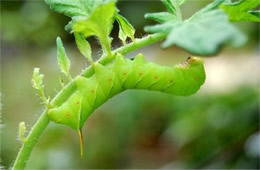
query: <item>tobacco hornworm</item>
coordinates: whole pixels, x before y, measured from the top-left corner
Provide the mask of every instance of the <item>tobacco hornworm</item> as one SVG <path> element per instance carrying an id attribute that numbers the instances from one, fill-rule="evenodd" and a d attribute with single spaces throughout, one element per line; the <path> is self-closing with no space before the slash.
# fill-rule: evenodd
<path id="1" fill-rule="evenodd" d="M 65 124 L 77 130 L 81 129 L 88 117 L 95 109 L 108 100 L 108 99 L 121 92 L 128 89 L 144 89 L 163 92 L 179 96 L 186 96 L 195 93 L 205 81 L 205 73 L 202 59 L 197 57 L 189 57 L 185 62 L 172 67 L 162 66 L 149 62 L 147 62 L 142 54 L 138 54 L 134 60 L 127 59 L 121 55 L 117 55 L 115 62 L 105 66 L 99 64 L 95 64 L 95 74 L 91 77 L 88 78 L 81 76 L 75 78 L 77 89 L 63 104 L 51 108 L 48 112 L 50 119 L 57 123 Z"/>

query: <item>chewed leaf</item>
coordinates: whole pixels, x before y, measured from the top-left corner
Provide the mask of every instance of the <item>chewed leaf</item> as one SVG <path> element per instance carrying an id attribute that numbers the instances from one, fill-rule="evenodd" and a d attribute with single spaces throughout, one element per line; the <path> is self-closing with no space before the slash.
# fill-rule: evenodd
<path id="1" fill-rule="evenodd" d="M 184 22 L 176 27 L 173 27 L 171 31 L 168 35 L 166 40 L 163 44 L 163 47 L 168 47 L 172 45 L 177 45 L 194 54 L 201 55 L 212 55 L 216 53 L 219 49 L 219 48 L 225 44 L 230 44 L 234 47 L 238 47 L 242 45 L 246 42 L 246 37 L 235 27 L 228 22 L 228 19 L 224 12 L 219 10 L 215 10 L 204 14 L 200 17 L 190 21 L 191 22 Z"/>
<path id="2" fill-rule="evenodd" d="M 42 74 L 40 74 L 40 69 L 38 68 L 34 68 L 32 80 L 33 88 L 37 89 L 35 90 L 39 90 L 43 89 L 44 85 L 43 86 L 43 81 L 44 75 Z"/>
<path id="3" fill-rule="evenodd" d="M 69 73 L 70 65 L 70 61 L 67 56 L 61 40 L 60 37 L 57 37 L 56 44 L 57 42 L 57 49 L 58 47 L 57 51 L 58 63 L 62 73 L 64 73 L 70 80 L 71 78 L 71 77 Z"/>
<path id="4" fill-rule="evenodd" d="M 94 9 L 97 5 L 101 3 L 102 0 L 45 0 L 45 2 L 49 5 L 51 9 L 60 13 L 62 13 L 70 17 L 77 16 L 88 16 Z"/>
<path id="5" fill-rule="evenodd" d="M 135 32 L 135 30 L 132 25 L 131 25 L 127 19 L 122 16 L 118 14 L 116 16 L 116 20 L 118 21 L 120 30 L 119 31 L 119 37 L 123 42 L 124 44 L 125 42 L 127 38 L 127 37 L 131 38 L 132 42 L 133 41 L 135 40 L 134 36 Z"/>
<path id="6" fill-rule="evenodd" d="M 74 33 L 75 38 L 77 46 L 82 55 L 86 57 L 89 61 L 89 62 L 93 63 L 93 60 L 91 56 L 91 49 L 90 45 L 86 39 L 85 38 L 85 37 L 78 33 Z"/>
<path id="7" fill-rule="evenodd" d="M 260 18 L 259 15 L 253 15 L 256 13 L 252 13 L 252 10 L 259 6 L 260 1 L 258 0 L 240 0 L 236 2 L 227 2 L 221 5 L 220 8 L 222 8 L 229 16 L 230 21 L 236 21 L 234 22 L 241 21 L 247 21 L 260 22 Z"/>
<path id="8" fill-rule="evenodd" d="M 215 1 L 196 13 L 191 17 L 185 21 L 177 20 L 169 20 L 158 25 L 150 26 L 145 27 L 145 31 L 153 33 L 162 33 L 167 34 L 166 40 L 163 44 L 163 47 L 169 47 L 173 45 L 176 45 L 190 52 L 190 53 L 203 56 L 208 55 L 213 55 L 217 53 L 220 48 L 224 45 L 229 44 L 234 47 L 238 47 L 244 44 L 247 40 L 245 36 L 235 27 L 228 21 L 228 17 L 222 10 L 216 9 L 224 0 Z"/>
<path id="9" fill-rule="evenodd" d="M 104 50 L 107 52 L 110 52 L 110 40 L 109 35 L 112 29 L 115 16 L 117 12 L 117 10 L 115 6 L 115 1 L 107 1 L 98 6 L 89 17 L 87 17 L 79 19 L 78 18 L 73 21 L 74 22 L 73 27 L 73 32 L 80 33 L 84 35 L 85 37 L 94 36 L 98 37 Z"/>

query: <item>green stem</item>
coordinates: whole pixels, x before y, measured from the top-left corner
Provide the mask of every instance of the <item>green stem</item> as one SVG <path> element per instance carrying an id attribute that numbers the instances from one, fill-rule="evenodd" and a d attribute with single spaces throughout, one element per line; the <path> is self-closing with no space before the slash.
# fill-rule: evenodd
<path id="1" fill-rule="evenodd" d="M 22 146 L 19 152 L 13 167 L 13 169 L 24 169 L 29 158 L 31 152 L 36 143 L 37 143 L 38 139 L 42 133 L 49 123 L 50 121 L 47 114 L 47 109 L 38 120 L 31 130 L 30 134 L 28 136 Z"/>
<path id="2" fill-rule="evenodd" d="M 45 128 L 46 128 L 50 121 L 48 117 L 48 110 L 45 110 L 42 115 L 33 127 L 30 133 L 26 139 L 26 141 L 22 146 L 19 152 L 13 167 L 13 169 L 24 169 L 34 146 L 37 143 L 38 139 L 43 132 Z M 167 36 L 164 34 L 154 34 L 152 35 L 148 35 L 148 36 L 141 39 L 137 39 L 136 41 L 119 48 L 113 51 L 112 50 L 112 55 L 110 57 L 106 55 L 102 56 L 98 62 L 103 65 L 105 65 L 111 62 L 114 58 L 116 54 L 116 53 L 120 53 L 123 55 L 143 47 L 162 40 Z M 68 99 L 71 94 L 77 89 L 76 84 L 74 80 L 72 80 L 59 92 L 51 102 L 51 106 L 58 106 Z M 91 77 L 94 73 L 94 71 L 93 66 L 91 66 L 84 70 L 82 75 L 86 77 Z"/>
<path id="3" fill-rule="evenodd" d="M 108 57 L 107 55 L 102 56 L 98 61 L 100 64 L 105 65 L 111 62 L 114 58 L 116 53 L 120 53 L 120 54 L 124 55 L 131 52 L 143 47 L 154 43 L 162 40 L 166 38 L 166 34 L 159 34 L 159 33 L 157 34 L 149 35 L 146 37 L 140 39 L 136 39 L 136 41 L 126 45 L 117 49 L 112 52 L 112 57 Z M 89 67 L 83 71 L 82 75 L 86 77 L 90 77 L 91 76 L 94 74 L 94 70 L 93 67 Z"/>

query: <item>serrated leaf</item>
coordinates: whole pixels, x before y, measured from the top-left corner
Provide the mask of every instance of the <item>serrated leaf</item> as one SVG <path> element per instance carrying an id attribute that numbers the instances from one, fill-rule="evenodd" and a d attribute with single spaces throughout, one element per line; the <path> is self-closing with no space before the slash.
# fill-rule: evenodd
<path id="1" fill-rule="evenodd" d="M 251 13 L 251 10 L 255 9 L 258 5 L 259 6 L 260 1 L 258 0 L 240 0 L 236 2 L 227 2 L 221 5 L 220 8 L 222 8 L 229 16 L 230 21 L 236 21 L 234 22 L 243 21 L 247 21 L 260 22 L 259 14 L 258 16 L 254 15 L 254 13 Z"/>
<path id="2" fill-rule="evenodd" d="M 119 37 L 125 44 L 125 42 L 128 36 L 133 42 L 135 40 L 134 36 L 135 32 L 135 30 L 132 25 L 131 25 L 127 19 L 122 16 L 118 14 L 116 16 L 116 20 L 118 21 L 119 25 Z"/>
<path id="3" fill-rule="evenodd" d="M 83 35 L 82 35 L 78 33 L 74 33 L 75 38 L 77 46 L 82 55 L 86 57 L 90 62 L 93 62 L 93 59 L 91 57 L 91 49 L 90 45 Z"/>
<path id="4" fill-rule="evenodd" d="M 45 3 L 49 5 L 51 9 L 57 12 L 62 13 L 70 17 L 77 16 L 88 16 L 94 9 L 97 6 L 103 1 L 101 0 L 45 0 Z"/>
<path id="5" fill-rule="evenodd" d="M 70 70 L 70 61 L 67 56 L 65 50 L 64 46 L 63 48 L 62 39 L 61 41 L 60 37 L 57 37 L 56 42 L 57 46 L 57 50 L 58 64 L 60 68 L 62 73 L 64 73 L 70 80 L 69 68 Z"/>
<path id="6" fill-rule="evenodd" d="M 34 88 L 38 90 L 42 90 L 44 86 L 43 84 L 43 80 L 44 76 L 43 74 L 40 74 L 40 69 L 38 68 L 34 68 L 33 73 L 32 82 L 33 88 Z"/>
<path id="7" fill-rule="evenodd" d="M 90 36 L 97 36 L 101 42 L 102 48 L 108 52 L 110 51 L 110 40 L 109 35 L 112 29 L 114 20 L 116 15 L 117 11 L 115 4 L 115 1 L 109 1 L 99 5 L 93 12 L 90 16 L 83 19 L 74 20 L 73 30 L 74 32 L 83 34 L 86 38 Z"/>
<path id="8" fill-rule="evenodd" d="M 222 10 L 216 9 L 222 2 L 224 0 L 215 1 L 196 13 L 190 18 L 184 21 L 178 20 L 170 20 L 162 24 L 157 24 L 159 25 L 145 27 L 145 31 L 153 33 L 163 33 L 168 34 L 166 40 L 163 44 L 163 47 L 168 47 L 174 45 L 176 45 L 194 54 L 203 56 L 208 55 L 213 55 L 218 52 L 219 48 L 226 44 L 230 44 L 234 47 L 238 47 L 242 45 L 246 42 L 246 37 L 235 27 L 228 21 L 228 17 Z"/>
<path id="9" fill-rule="evenodd" d="M 218 10 L 214 10 L 203 15 L 195 20 L 189 22 L 183 23 L 177 27 L 172 29 L 168 35 L 166 40 L 163 44 L 163 47 L 168 47 L 172 45 L 177 45 L 190 52 L 197 55 L 211 55 L 216 54 L 220 47 L 221 47 L 225 44 L 230 44 L 234 47 L 238 47 L 244 44 L 246 40 L 245 36 L 239 32 L 239 30 L 228 22 L 228 19 L 224 12 Z"/>
<path id="10" fill-rule="evenodd" d="M 40 74 L 40 69 L 38 68 L 34 68 L 33 73 L 32 82 L 33 88 L 34 88 L 38 91 L 39 95 L 46 106 L 48 107 L 50 99 L 48 98 L 47 100 L 44 94 L 43 87 L 44 89 L 43 81 L 44 75 L 42 74 Z"/>

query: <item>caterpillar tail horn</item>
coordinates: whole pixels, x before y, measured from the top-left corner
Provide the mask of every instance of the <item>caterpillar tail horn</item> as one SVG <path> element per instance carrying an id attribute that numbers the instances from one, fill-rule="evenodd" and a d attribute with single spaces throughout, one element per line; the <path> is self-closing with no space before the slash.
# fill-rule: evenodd
<path id="1" fill-rule="evenodd" d="M 79 137 L 80 141 L 80 150 L 81 160 L 83 157 L 84 150 L 83 145 L 83 138 L 82 129 L 79 129 L 78 132 Z"/>

